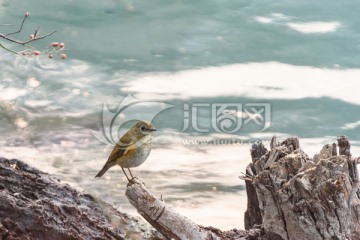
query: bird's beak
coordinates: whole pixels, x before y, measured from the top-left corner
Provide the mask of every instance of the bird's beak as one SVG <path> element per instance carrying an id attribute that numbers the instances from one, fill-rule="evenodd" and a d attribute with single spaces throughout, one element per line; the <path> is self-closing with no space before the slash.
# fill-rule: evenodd
<path id="1" fill-rule="evenodd" d="M 153 128 L 151 129 L 148 130 L 150 131 L 157 131 L 157 129 Z"/>

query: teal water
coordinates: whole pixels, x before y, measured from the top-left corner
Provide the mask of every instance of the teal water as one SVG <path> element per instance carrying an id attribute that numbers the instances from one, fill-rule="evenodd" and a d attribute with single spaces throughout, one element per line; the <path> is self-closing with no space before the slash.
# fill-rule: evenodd
<path id="1" fill-rule="evenodd" d="M 142 119 L 155 117 L 153 122 L 159 131 L 154 135 L 154 149 L 146 163 L 133 171 L 152 190 L 196 222 L 221 228 L 243 227 L 242 216 L 246 206 L 244 182 L 237 178 L 250 160 L 249 150 L 251 142 L 261 138 L 266 144 L 275 133 L 282 139 L 294 135 L 300 137 L 303 149 L 311 155 L 320 150 L 323 144 L 336 141 L 336 136 L 346 134 L 352 142 L 354 155 L 358 155 L 360 138 L 360 99 L 358 95 L 360 71 L 358 2 L 292 1 L 279 2 L 271 1 L 155 1 L 151 2 L 124 0 L 101 1 L 7 1 L 0 2 L 0 23 L 19 24 L 26 10 L 32 13 L 18 39 L 26 39 L 40 25 L 42 35 L 57 29 L 56 34 L 33 45 L 39 49 L 45 49 L 53 40 L 66 43 L 68 59 L 50 59 L 45 56 L 30 58 L 18 57 L 0 48 L 0 156 L 19 158 L 50 173 L 80 189 L 96 195 L 113 204 L 121 210 L 136 214 L 124 196 L 126 181 L 119 169 L 111 169 L 103 179 L 93 179 L 111 151 L 112 146 L 101 142 L 93 136 L 90 130 L 101 131 L 103 104 L 108 103 L 113 111 L 130 94 L 141 104 L 120 115 L 116 122 L 120 124 L 129 118 Z M 263 125 L 252 122 L 245 124 L 247 117 L 239 117 L 248 104 L 269 104 L 270 126 L 263 131 Z M 228 122 L 215 118 L 211 108 L 215 105 L 233 104 L 231 110 L 238 110 L 238 117 L 227 116 Z M 197 124 L 204 132 L 197 131 L 193 124 L 186 129 L 185 105 L 192 107 L 197 105 Z M 232 120 L 243 124 L 238 131 L 229 134 L 217 131 L 212 124 L 231 127 Z M 205 144 L 208 140 L 237 139 L 241 144 L 218 143 Z M 13 30 L 8 26 L 0 26 L 1 33 Z M 129 124 L 115 134 L 115 138 L 126 130 Z M 20 48 L 3 41 L 0 42 L 14 49 Z M 221 213 L 217 210 L 219 205 L 223 206 Z M 196 114 L 188 112 L 193 120 Z M 241 109 L 233 108 L 241 104 Z M 113 117 L 109 111 L 108 119 Z"/>

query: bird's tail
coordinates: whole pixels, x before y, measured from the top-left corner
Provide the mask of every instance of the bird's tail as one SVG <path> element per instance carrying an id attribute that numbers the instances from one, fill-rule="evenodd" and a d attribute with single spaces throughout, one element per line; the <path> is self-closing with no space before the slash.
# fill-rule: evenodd
<path id="1" fill-rule="evenodd" d="M 114 166 L 115 165 L 117 164 L 113 162 L 109 162 L 104 165 L 104 166 L 95 177 L 95 178 L 98 177 L 102 177 L 108 169 Z"/>

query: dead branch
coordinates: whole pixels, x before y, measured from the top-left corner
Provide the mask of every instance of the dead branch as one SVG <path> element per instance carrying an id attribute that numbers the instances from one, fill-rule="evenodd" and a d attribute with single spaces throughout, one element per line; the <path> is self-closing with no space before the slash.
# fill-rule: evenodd
<path id="1" fill-rule="evenodd" d="M 144 184 L 139 181 L 138 179 L 134 178 L 133 183 L 128 185 L 125 195 L 126 195 L 130 202 L 137 210 L 141 216 L 145 218 L 148 222 L 168 239 L 188 239 L 197 240 L 208 239 L 221 239 L 216 234 L 199 226 L 187 218 L 181 215 L 163 201 L 159 199 L 146 188 Z"/>

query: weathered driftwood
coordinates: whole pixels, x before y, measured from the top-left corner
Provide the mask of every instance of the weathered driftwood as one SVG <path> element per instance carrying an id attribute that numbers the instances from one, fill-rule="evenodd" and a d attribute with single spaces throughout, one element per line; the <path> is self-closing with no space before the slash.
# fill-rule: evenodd
<path id="1" fill-rule="evenodd" d="M 358 160 L 351 157 L 349 140 L 344 136 L 338 137 L 339 154 L 338 156 L 336 144 L 326 144 L 322 150 L 311 159 L 299 148 L 299 142 L 297 138 L 290 138 L 280 143 L 275 143 L 277 139 L 273 138 L 270 151 L 267 151 L 261 143 L 254 144 L 251 151 L 253 161 L 247 168 L 246 174 L 243 178 L 247 180 L 247 187 L 249 199 L 248 208 L 245 214 L 245 225 L 247 230 L 257 225 L 261 225 L 264 234 L 267 238 L 296 240 L 297 239 L 360 239 L 360 206 L 358 202 L 356 193 L 359 186 L 358 174 L 356 166 Z M 262 217 L 258 216 L 259 211 Z"/>
<path id="2" fill-rule="evenodd" d="M 223 232 L 217 229 L 210 227 L 203 227 L 196 224 L 184 216 L 176 212 L 173 208 L 166 204 L 164 200 L 158 198 L 148 190 L 142 182 L 138 179 L 134 178 L 132 183 L 127 186 L 126 195 L 130 202 L 137 210 L 141 216 L 142 216 L 167 239 L 196 240 L 229 239 L 241 239 L 245 240 L 249 233 L 239 230 L 234 230 Z"/>
<path id="3" fill-rule="evenodd" d="M 173 209 L 165 204 L 165 202 L 159 199 L 146 189 L 146 188 L 138 179 L 134 178 L 132 183 L 127 187 L 126 195 L 131 203 L 131 204 L 135 206 L 140 214 L 153 226 L 161 232 L 166 238 L 171 239 L 216 239 L 215 234 L 209 231 L 202 229 L 191 221 L 190 220 L 174 211 Z"/>

